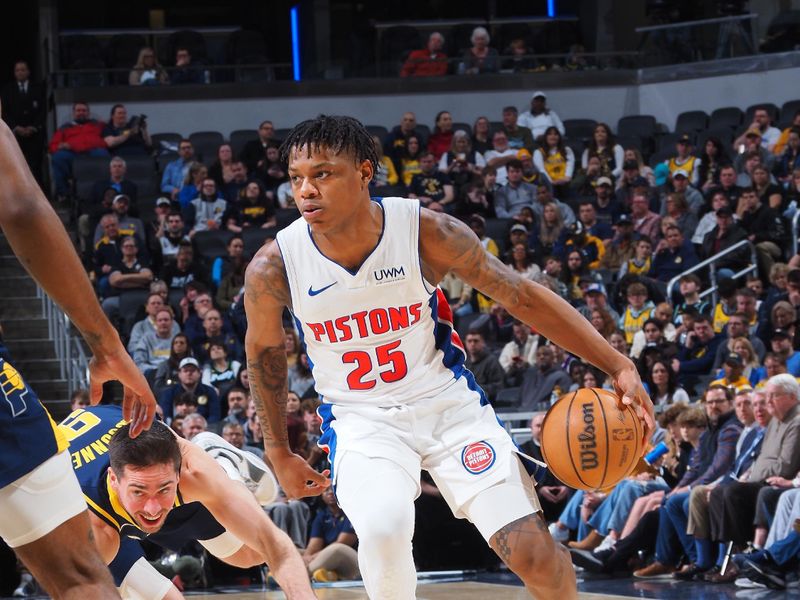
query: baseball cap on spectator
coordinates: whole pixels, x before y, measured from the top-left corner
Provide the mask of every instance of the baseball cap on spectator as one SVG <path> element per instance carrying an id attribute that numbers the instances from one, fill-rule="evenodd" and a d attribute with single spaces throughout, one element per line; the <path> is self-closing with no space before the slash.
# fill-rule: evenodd
<path id="1" fill-rule="evenodd" d="M 186 368 L 184 367 L 192 366 L 198 369 L 200 368 L 198 361 L 192 357 L 185 357 L 180 361 L 179 365 L 179 369 Z"/>
<path id="2" fill-rule="evenodd" d="M 546 94 L 542 91 L 535 91 L 532 95 L 532 99 L 539 98 L 547 99 L 545 98 L 547 98 Z"/>
<path id="3" fill-rule="evenodd" d="M 618 218 L 614 225 L 633 225 L 633 224 L 632 220 L 628 214 L 623 214 L 618 217 Z"/>
<path id="4" fill-rule="evenodd" d="M 669 168 L 666 164 L 662 163 L 658 163 L 653 169 L 655 177 L 655 182 L 656 186 L 660 186 L 664 184 L 669 176 L 670 173 Z"/>
<path id="5" fill-rule="evenodd" d="M 755 128 L 751 128 L 747 130 L 746 135 L 748 137 L 752 136 L 756 136 L 761 137 L 762 135 L 761 131 L 759 129 Z"/>
<path id="6" fill-rule="evenodd" d="M 731 217 L 733 214 L 733 212 L 729 206 L 723 206 L 716 211 L 716 216 L 721 217 Z"/>
<path id="7" fill-rule="evenodd" d="M 119 202 L 124 201 L 130 204 L 130 199 L 128 195 L 123 194 L 119 194 L 114 197 L 114 198 L 112 203 L 115 204 Z"/>
<path id="8" fill-rule="evenodd" d="M 792 336 L 788 330 L 779 328 L 774 330 L 770 336 L 770 340 L 781 338 L 784 339 L 791 339 Z"/>
<path id="9" fill-rule="evenodd" d="M 631 186 L 635 188 L 638 187 L 649 187 L 649 184 L 646 178 L 641 176 L 638 176 L 631 182 Z"/>
<path id="10" fill-rule="evenodd" d="M 521 232 L 528 233 L 528 229 L 523 224 L 517 223 L 519 224 L 516 224 L 511 227 L 510 232 Z"/>
<path id="11" fill-rule="evenodd" d="M 524 160 L 531 159 L 532 157 L 531 152 L 524 148 L 522 148 L 517 151 L 516 157 L 520 160 Z"/>
<path id="12" fill-rule="evenodd" d="M 639 165 L 637 161 L 635 160 L 628 160 L 623 163 L 623 170 L 630 170 L 639 169 Z"/>
<path id="13" fill-rule="evenodd" d="M 726 354 L 725 358 L 724 363 L 733 366 L 743 366 L 743 361 L 741 357 L 737 352 L 731 352 Z"/>
<path id="14" fill-rule="evenodd" d="M 585 232 L 585 228 L 584 224 L 580 221 L 576 221 L 569 226 L 569 233 L 572 235 L 579 235 Z"/>
<path id="15" fill-rule="evenodd" d="M 169 198 L 163 196 L 158 198 L 157 198 L 155 202 L 156 207 L 165 205 L 167 206 L 171 206 L 171 202 Z"/>
<path id="16" fill-rule="evenodd" d="M 689 134 L 683 133 L 677 141 L 677 143 L 680 143 L 691 144 L 691 138 Z"/>
<path id="17" fill-rule="evenodd" d="M 474 214 L 470 216 L 469 221 L 470 224 L 477 223 L 483 226 L 485 226 L 486 222 L 484 218 L 480 215 L 476 214 Z"/>
<path id="18" fill-rule="evenodd" d="M 673 174 L 673 178 L 680 177 L 687 178 L 688 180 L 688 172 L 682 169 L 678 169 L 680 170 L 676 170 Z"/>
<path id="19" fill-rule="evenodd" d="M 596 182 L 596 186 L 601 186 L 605 185 L 611 187 L 613 186 L 611 179 L 607 177 L 599 177 Z"/>
<path id="20" fill-rule="evenodd" d="M 598 293 L 604 296 L 608 296 L 604 285 L 601 283 L 594 282 L 596 283 L 592 283 L 585 289 L 584 294 L 587 295 L 591 293 Z"/>

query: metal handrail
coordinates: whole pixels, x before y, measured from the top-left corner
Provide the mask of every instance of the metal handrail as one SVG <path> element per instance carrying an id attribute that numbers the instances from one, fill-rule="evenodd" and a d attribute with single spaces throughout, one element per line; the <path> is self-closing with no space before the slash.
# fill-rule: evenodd
<path id="1" fill-rule="evenodd" d="M 41 288 L 37 286 L 36 296 L 42 301 L 42 316 L 47 319 L 48 329 L 48 339 L 53 341 L 56 357 L 59 363 L 60 378 L 67 381 L 68 390 L 71 392 L 78 388 L 89 389 L 89 360 L 83 348 L 80 338 L 72 333 L 71 322 L 68 317 L 61 309 Z"/>
<path id="2" fill-rule="evenodd" d="M 797 210 L 793 216 L 792 221 L 792 256 L 797 255 L 798 251 L 798 224 L 800 221 L 800 210 Z"/>
<path id="3" fill-rule="evenodd" d="M 749 246 L 751 258 L 751 264 L 738 272 L 734 273 L 733 278 L 737 278 L 752 272 L 758 275 L 757 259 L 755 245 L 748 240 L 741 240 L 741 241 L 699 263 L 693 267 L 675 276 L 668 282 L 666 293 L 668 299 L 672 297 L 672 292 L 675 285 L 682 277 L 700 270 L 709 267 L 711 285 L 698 295 L 702 298 L 712 293 L 712 302 L 716 305 L 717 299 L 716 293 L 717 287 L 715 262 L 721 258 L 738 250 L 745 246 Z"/>
<path id="4" fill-rule="evenodd" d="M 691 21 L 686 21 L 648 26 L 638 27 L 633 30 L 637 33 L 648 33 L 654 31 L 660 31 L 672 29 L 683 29 L 696 26 L 714 24 L 719 24 L 735 22 L 747 20 L 753 20 L 760 16 L 756 13 L 747 13 L 745 14 L 710 18 Z"/>

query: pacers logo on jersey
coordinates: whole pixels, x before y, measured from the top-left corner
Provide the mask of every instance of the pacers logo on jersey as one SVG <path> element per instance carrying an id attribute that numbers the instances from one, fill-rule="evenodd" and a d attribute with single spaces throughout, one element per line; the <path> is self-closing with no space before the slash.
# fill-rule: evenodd
<path id="1" fill-rule="evenodd" d="M 466 445 L 462 452 L 462 463 L 467 471 L 472 474 L 479 474 L 484 472 L 491 468 L 495 462 L 496 454 L 492 446 L 484 441 Z"/>
<path id="2" fill-rule="evenodd" d="M 11 409 L 12 416 L 15 417 L 25 412 L 27 405 L 25 401 L 25 397 L 28 392 L 21 376 L 15 368 L 7 362 L 2 362 L 2 371 L 0 371 L 0 387 Z"/>

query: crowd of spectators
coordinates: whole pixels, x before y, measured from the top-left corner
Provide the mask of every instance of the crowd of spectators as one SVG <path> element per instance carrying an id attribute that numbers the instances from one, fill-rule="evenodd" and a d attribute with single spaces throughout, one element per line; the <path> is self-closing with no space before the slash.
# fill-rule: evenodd
<path id="1" fill-rule="evenodd" d="M 695 150 L 689 134 L 676 137 L 674 155 L 650 169 L 637 148 L 622 148 L 608 125 L 599 122 L 581 152 L 566 143 L 563 123 L 539 90 L 522 113 L 512 105 L 498 111 L 499 123 L 483 115 L 469 128 L 458 128 L 450 111 L 439 112 L 430 131 L 409 111 L 384 138 L 374 140 L 382 156 L 371 190 L 375 196 L 404 195 L 467 222 L 488 251 L 524 278 L 536 281 L 571 303 L 616 349 L 634 359 L 663 423 L 651 443 L 666 442 L 671 450 L 656 471 L 627 480 L 608 495 L 575 493 L 551 479 L 538 485 L 555 536 L 576 538 L 579 564 L 607 572 L 631 570 L 630 557 L 653 554 L 657 562 L 637 565 L 637 577 L 673 575 L 683 555 L 690 561 L 678 574 L 729 580 L 736 569 L 750 571 L 744 560 L 774 560 L 773 553 L 740 558 L 722 575 L 718 568 L 733 549 L 764 548 L 780 491 L 800 486 L 794 403 L 800 398 L 797 318 L 800 305 L 800 256 L 790 255 L 790 225 L 800 193 L 800 119 L 783 132 L 771 125 L 767 110 L 756 110 L 753 122 L 729 148 L 714 137 Z M 163 416 L 179 433 L 198 424 L 221 432 L 236 446 L 258 448 L 263 440 L 249 394 L 243 343 L 247 324 L 242 305 L 243 276 L 249 257 L 242 236 L 261 228 L 272 239 L 281 213 L 297 217 L 272 122 L 262 121 L 256 137 L 235 154 L 227 142 L 200 163 L 190 140 L 181 139 L 175 159 L 162 167 L 159 196 L 145 217 L 135 186 L 125 178 L 125 156 L 155 151 L 145 128 L 130 127 L 124 105 L 113 107 L 108 124 L 91 119 L 88 104 L 77 102 L 72 122 L 59 129 L 50 145 L 58 192 L 70 193 L 70 161 L 78 152 L 109 155 L 109 176 L 96 182 L 78 221 L 85 256 L 106 313 L 116 322 L 137 365 L 151 382 Z M 565 392 L 583 387 L 611 387 L 608 375 L 579 360 L 511 316 L 505 308 L 450 274 L 440 283 L 452 309 L 454 326 L 464 339 L 466 363 L 496 408 L 541 413 Z M 322 468 L 325 459 L 314 444 L 319 435 L 318 400 L 307 356 L 288 313 L 285 321 L 290 393 L 297 399 L 288 421 L 292 449 Z M 304 538 L 310 513 L 284 499 L 278 520 L 300 547 L 319 548 Z M 752 244 L 757 270 L 746 246 L 715 262 L 718 302 L 711 302 L 709 270 L 685 271 L 746 239 Z M 198 247 L 199 238 L 224 233 L 225 247 L 213 255 Z M 494 61 L 478 34 L 471 69 Z M 533 417 L 530 453 L 536 454 L 540 416 Z M 771 542 L 790 536 L 792 520 L 785 520 Z M 633 508 L 647 528 L 625 519 Z"/>

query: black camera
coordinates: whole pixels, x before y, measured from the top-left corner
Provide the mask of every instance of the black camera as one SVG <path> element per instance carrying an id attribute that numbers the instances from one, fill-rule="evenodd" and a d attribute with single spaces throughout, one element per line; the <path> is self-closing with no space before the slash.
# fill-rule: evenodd
<path id="1" fill-rule="evenodd" d="M 147 116 L 143 114 L 139 114 L 141 115 L 136 115 L 130 118 L 128 125 L 129 129 L 139 128 L 140 129 L 146 129 L 146 122 Z"/>

